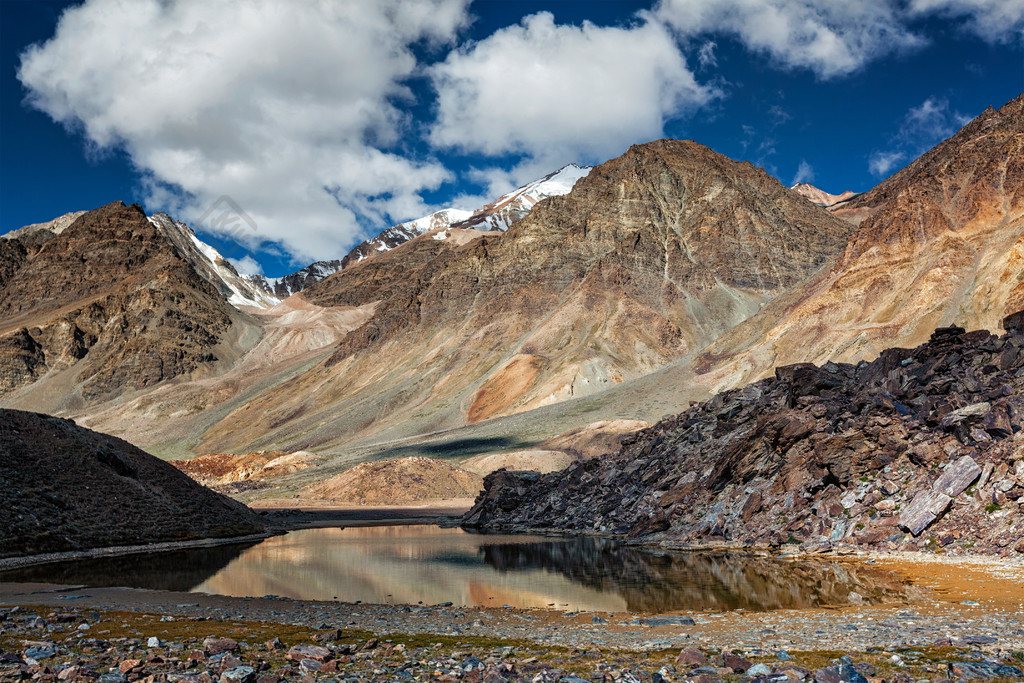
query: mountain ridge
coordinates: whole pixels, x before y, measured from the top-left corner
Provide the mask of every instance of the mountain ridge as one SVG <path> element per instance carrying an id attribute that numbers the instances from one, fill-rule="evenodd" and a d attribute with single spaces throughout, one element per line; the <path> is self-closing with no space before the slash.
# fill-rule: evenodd
<path id="1" fill-rule="evenodd" d="M 591 170 L 568 194 L 543 200 L 505 233 L 483 233 L 453 247 L 426 235 L 333 275 L 303 292 L 310 302 L 323 306 L 362 306 L 377 301 L 374 316 L 344 339 L 326 362 L 240 408 L 208 432 L 201 447 L 226 452 L 256 436 L 231 425 L 278 424 L 259 447 L 281 439 L 296 449 L 392 428 L 401 414 L 418 414 L 425 430 L 448 428 L 596 392 L 628 378 L 642 375 L 698 348 L 723 330 L 752 314 L 765 301 L 814 272 L 843 247 L 850 226 L 802 199 L 753 165 L 731 161 L 694 142 L 664 141 L 634 147 L 621 157 Z M 344 425 L 329 417 L 336 412 L 350 416 Z M 306 435 L 292 443 L 287 435 L 293 431 Z M 327 404 L 305 398 L 331 396 Z M 737 239 L 736 230 L 756 241 Z"/>
<path id="2" fill-rule="evenodd" d="M 732 388 L 768 375 L 772 367 L 797 362 L 853 361 L 872 358 L 889 346 L 923 344 L 933 328 L 954 324 L 998 331 L 1003 318 L 1024 303 L 1024 285 L 1020 284 L 1024 251 L 1024 94 L 995 111 L 992 107 L 950 137 L 873 189 L 854 198 L 833 212 L 857 226 L 845 248 L 830 268 L 779 299 L 705 349 L 693 365 L 705 384 L 719 389 Z"/>

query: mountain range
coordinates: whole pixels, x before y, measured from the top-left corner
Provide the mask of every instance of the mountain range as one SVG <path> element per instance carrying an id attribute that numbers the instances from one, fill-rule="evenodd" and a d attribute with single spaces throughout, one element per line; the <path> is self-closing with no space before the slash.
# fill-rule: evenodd
<path id="1" fill-rule="evenodd" d="M 538 441 L 583 418 L 655 420 L 700 399 L 771 376 L 781 364 L 871 361 L 886 347 L 922 345 L 934 328 L 950 324 L 999 331 L 1004 317 L 1024 306 L 1024 97 L 988 110 L 948 139 L 867 193 L 832 195 L 804 184 L 789 189 L 757 166 L 733 161 L 693 141 L 664 140 L 633 146 L 621 156 L 591 169 L 570 165 L 470 213 L 449 209 L 383 231 L 338 261 L 321 262 L 278 280 L 241 274 L 183 223 L 118 202 L 16 231 L 0 238 L 0 406 L 55 413 L 122 438 L 162 456 L 308 450 L 330 457 L 302 476 L 330 476 L 355 461 L 442 436 L 465 441 L 521 415 L 519 438 Z M 474 454 L 508 446 L 483 440 Z"/>

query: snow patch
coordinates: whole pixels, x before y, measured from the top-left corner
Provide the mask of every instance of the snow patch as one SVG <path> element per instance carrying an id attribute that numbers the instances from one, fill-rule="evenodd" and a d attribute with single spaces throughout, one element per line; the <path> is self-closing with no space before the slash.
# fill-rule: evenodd
<path id="1" fill-rule="evenodd" d="M 193 230 L 185 224 L 174 220 L 166 214 L 159 213 L 152 216 L 147 216 L 148 220 L 165 234 L 191 263 L 198 273 L 213 284 L 227 299 L 229 303 L 237 308 L 243 306 L 259 308 L 268 308 L 278 304 L 280 300 L 260 286 L 259 281 L 264 278 L 255 275 L 238 273 L 234 268 L 215 248 L 199 239 Z"/>

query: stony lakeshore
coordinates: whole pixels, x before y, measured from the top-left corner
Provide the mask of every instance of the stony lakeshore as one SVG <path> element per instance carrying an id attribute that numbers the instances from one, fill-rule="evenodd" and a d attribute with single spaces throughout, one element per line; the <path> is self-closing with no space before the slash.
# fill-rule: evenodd
<path id="1" fill-rule="evenodd" d="M 291 600 L 273 596 L 241 598 L 150 590 L 0 583 L 0 681 L 50 680 L 110 683 L 265 683 L 330 681 L 509 681 L 554 682 L 711 681 L 897 682 L 977 680 L 1024 681 L 1024 615 L 1019 588 L 1024 580 L 1024 567 L 1004 562 L 877 557 L 835 560 L 876 563 L 898 574 L 914 574 L 916 587 L 905 600 L 822 609 L 661 614 L 578 612 L 427 605 L 385 605 Z"/>

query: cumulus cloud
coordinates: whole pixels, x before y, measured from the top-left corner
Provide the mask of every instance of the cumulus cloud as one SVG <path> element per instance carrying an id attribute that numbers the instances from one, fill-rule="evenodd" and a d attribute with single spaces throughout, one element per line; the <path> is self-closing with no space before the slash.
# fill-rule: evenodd
<path id="1" fill-rule="evenodd" d="M 801 159 L 797 171 L 790 184 L 791 186 L 800 183 L 806 183 L 813 182 L 815 176 L 813 167 L 805 160 Z"/>
<path id="2" fill-rule="evenodd" d="M 228 260 L 238 273 L 247 274 L 255 274 L 262 275 L 263 273 L 261 264 L 250 256 L 247 255 L 242 258 L 235 258 L 227 257 Z"/>
<path id="3" fill-rule="evenodd" d="M 898 151 L 875 151 L 869 157 L 868 167 L 870 172 L 877 176 L 887 176 L 905 157 L 905 153 Z"/>
<path id="4" fill-rule="evenodd" d="M 894 51 L 918 47 L 924 40 L 906 27 L 896 3 L 888 0 L 845 0 L 841 2 L 830 0 L 662 0 L 654 14 L 685 37 L 709 34 L 727 34 L 738 38 L 748 49 L 765 54 L 784 67 L 809 69 L 822 78 L 828 79 L 852 73 L 871 61 Z"/>
<path id="5" fill-rule="evenodd" d="M 900 124 L 898 131 L 890 140 L 889 149 L 875 151 L 869 157 L 868 164 L 870 172 L 877 176 L 885 176 L 902 161 L 913 159 L 952 135 L 972 118 L 951 108 L 948 99 L 933 96 L 928 98 L 921 104 L 908 110 Z"/>
<path id="6" fill-rule="evenodd" d="M 622 152 L 631 144 L 661 137 L 665 121 L 714 98 L 715 90 L 696 81 L 673 37 L 662 25 L 640 16 L 637 24 L 629 27 L 601 27 L 585 21 L 582 26 L 556 25 L 551 13 L 542 12 L 525 17 L 520 24 L 504 28 L 482 40 L 453 52 L 430 71 L 438 96 L 438 115 L 429 137 L 433 145 L 492 156 L 517 153 L 528 158 L 518 179 L 530 169 L 554 166 L 571 161 L 603 161 Z"/>
<path id="7" fill-rule="evenodd" d="M 123 148 L 144 175 L 148 205 L 173 211 L 178 218 L 194 220 L 222 195 L 230 196 L 252 219 L 258 229 L 239 238 L 253 247 L 265 240 L 280 243 L 299 260 L 338 256 L 361 231 L 360 225 L 427 212 L 419 193 L 439 186 L 450 174 L 441 164 L 389 152 L 412 124 L 396 103 L 413 97 L 405 83 L 418 67 L 411 46 L 419 43 L 448 44 L 466 21 L 466 0 L 351 0 L 347 2 L 267 0 L 90 0 L 62 14 L 54 37 L 23 52 L 18 76 L 28 91 L 28 103 L 74 130 L 98 149 Z"/>
<path id="8" fill-rule="evenodd" d="M 1024 0 L 911 0 L 910 11 L 916 15 L 925 15 L 936 14 L 957 19 L 966 20 L 966 28 L 983 39 L 995 42 L 1009 42 L 1013 40 L 1024 40 Z"/>

